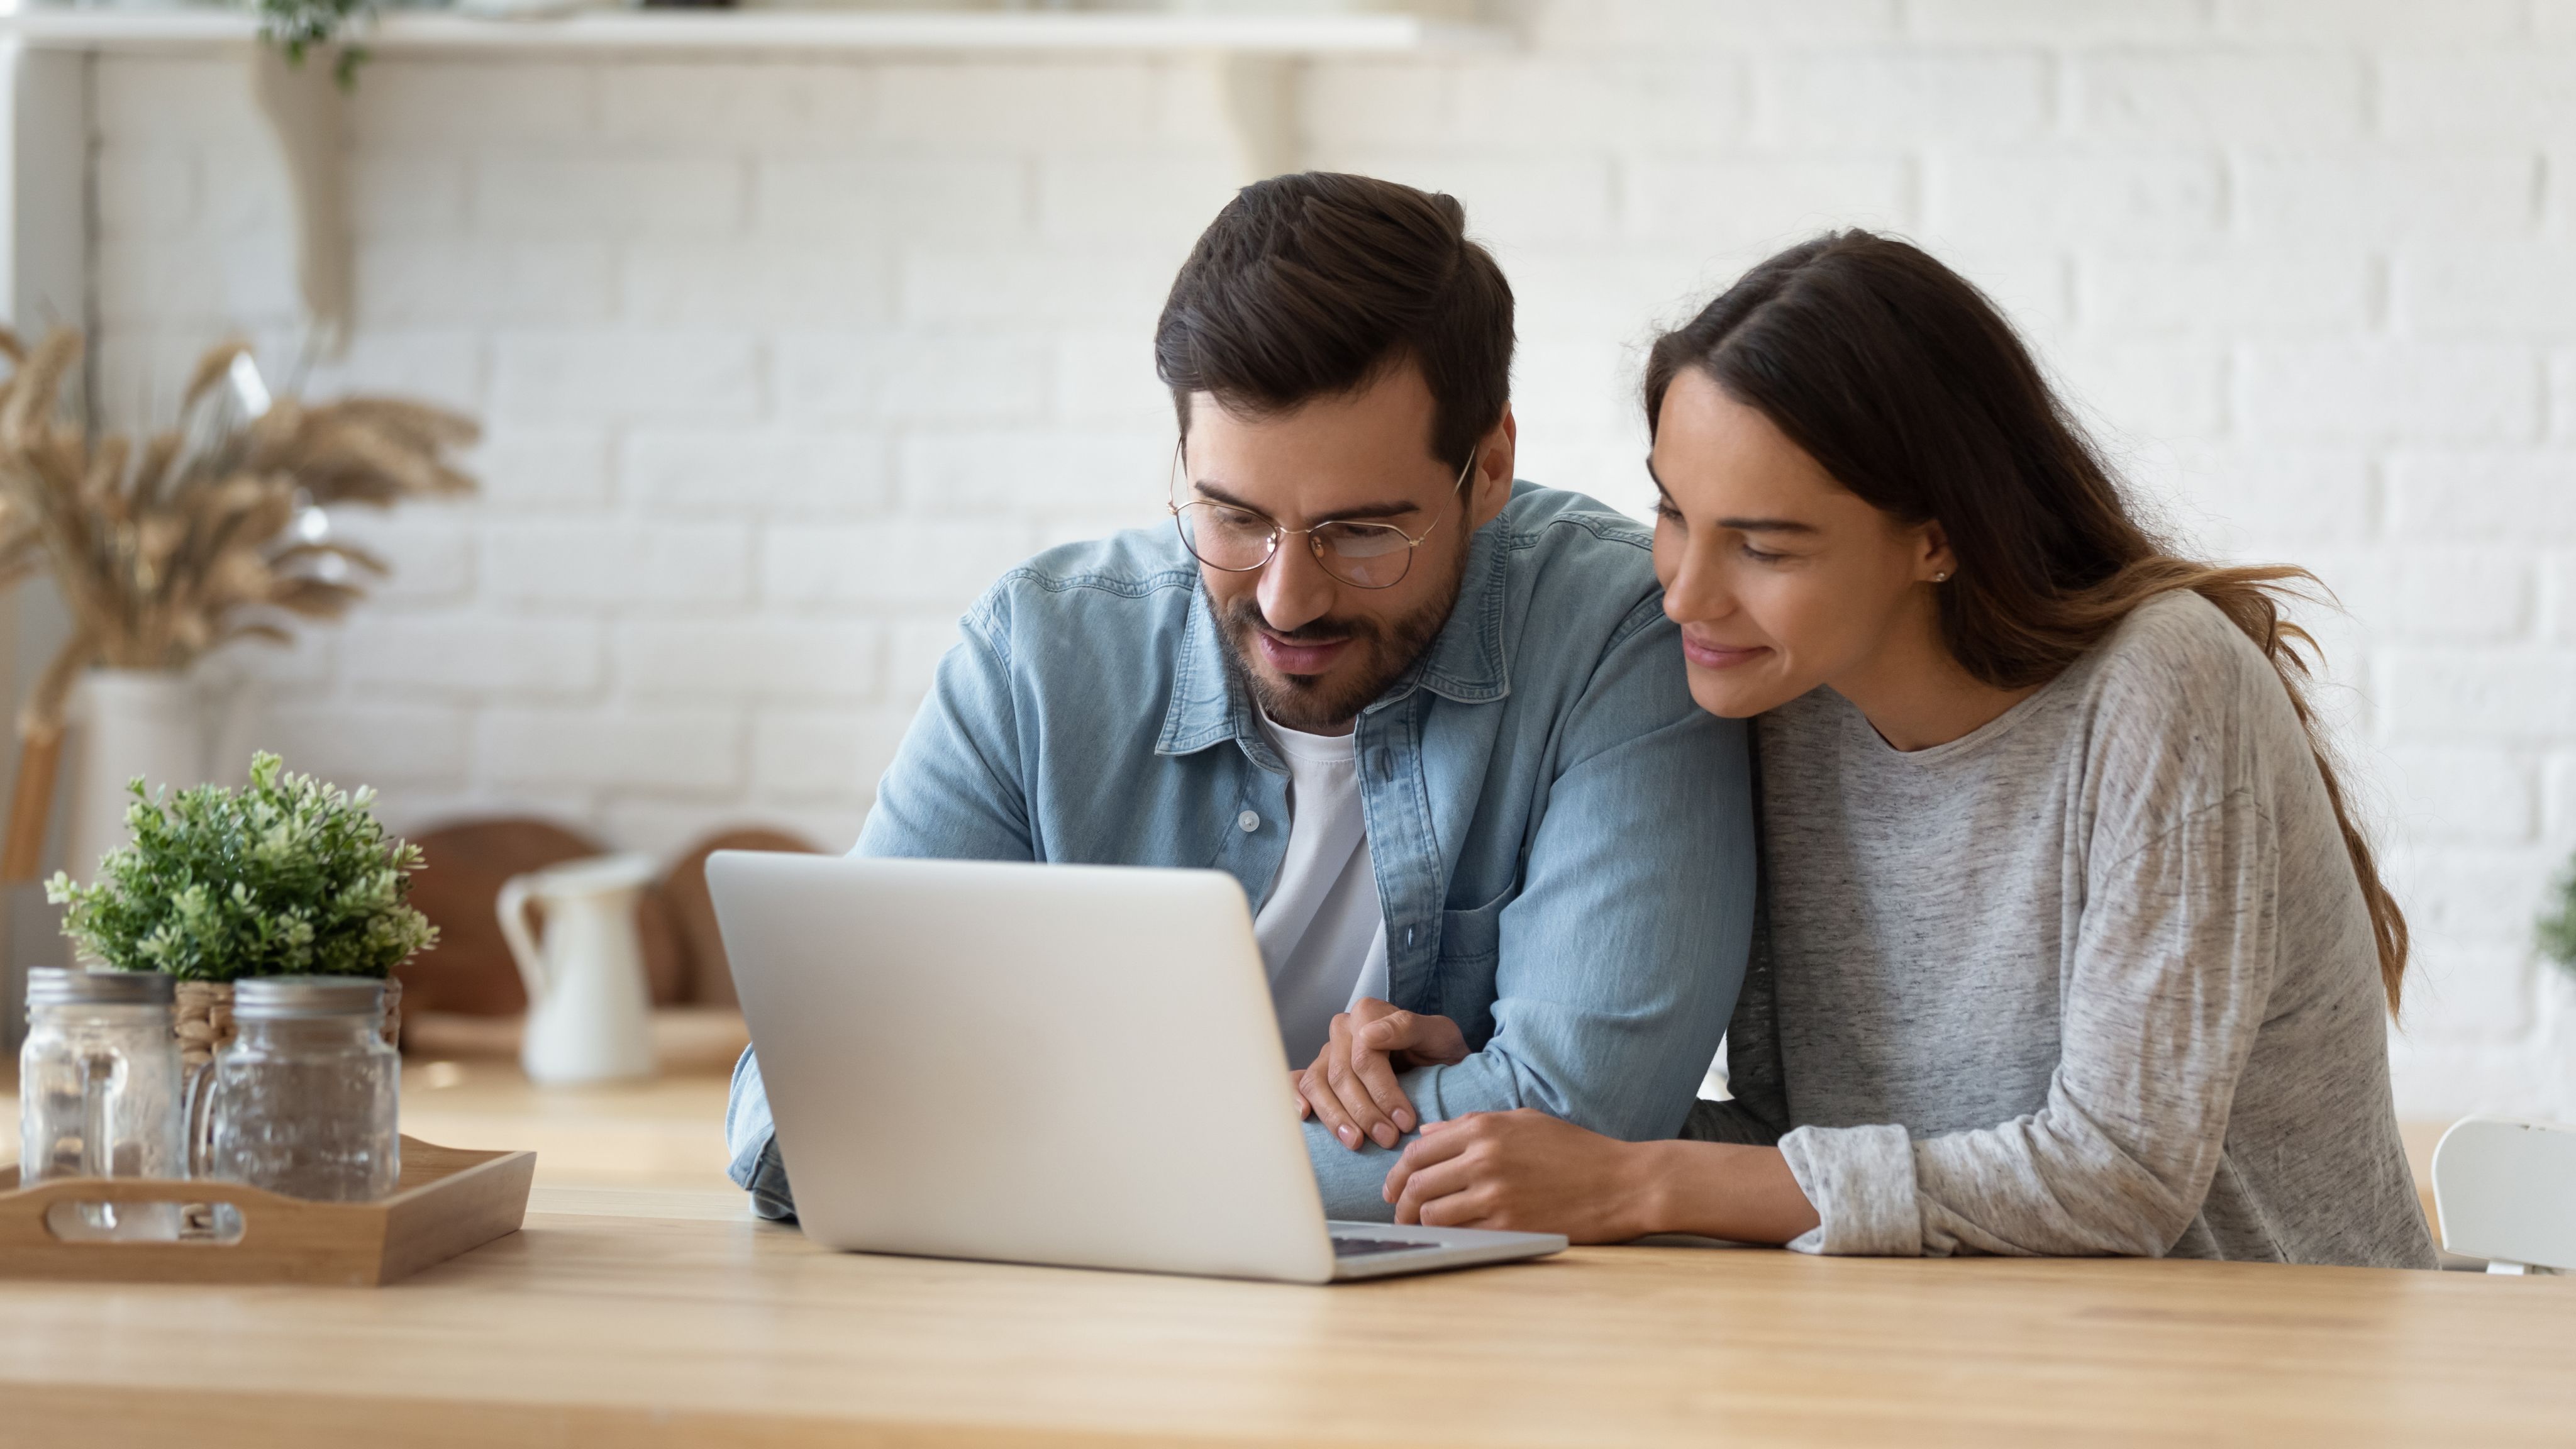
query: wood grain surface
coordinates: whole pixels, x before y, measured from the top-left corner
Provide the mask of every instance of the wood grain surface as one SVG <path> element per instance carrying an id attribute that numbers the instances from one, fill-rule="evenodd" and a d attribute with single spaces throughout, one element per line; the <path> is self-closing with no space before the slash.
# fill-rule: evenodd
<path id="1" fill-rule="evenodd" d="M 0 1414 L 31 1442 L 137 1442 L 182 1431 L 194 1445 L 654 1444 L 659 1445 L 1448 1444 L 2318 1442 L 2565 1443 L 2576 1420 L 2576 1280 L 2137 1261 L 1832 1261 L 1761 1250 L 1627 1247 L 1422 1279 L 1315 1288 L 821 1253 L 791 1229 L 742 1220 L 618 1215 L 656 1197 L 594 1194 L 580 1211 L 531 1212 L 525 1230 L 383 1290 L 0 1284 Z"/>

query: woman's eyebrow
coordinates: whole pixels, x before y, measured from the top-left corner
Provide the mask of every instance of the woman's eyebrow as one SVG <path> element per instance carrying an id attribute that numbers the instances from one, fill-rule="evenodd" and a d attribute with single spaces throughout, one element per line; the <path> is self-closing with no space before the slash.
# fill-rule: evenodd
<path id="1" fill-rule="evenodd" d="M 1752 533 L 1791 533 L 1813 535 L 1821 532 L 1815 525 L 1796 520 L 1779 518 L 1734 517 L 1715 520 L 1716 526 L 1722 529 Z M 1645 468 L 1658 493 L 1667 505 L 1677 506 L 1656 471 L 1650 455 L 1646 460 Z"/>
<path id="2" fill-rule="evenodd" d="M 1678 515 L 1681 509 L 1655 471 L 1650 454 L 1645 463 L 1645 468 L 1663 506 Z"/>

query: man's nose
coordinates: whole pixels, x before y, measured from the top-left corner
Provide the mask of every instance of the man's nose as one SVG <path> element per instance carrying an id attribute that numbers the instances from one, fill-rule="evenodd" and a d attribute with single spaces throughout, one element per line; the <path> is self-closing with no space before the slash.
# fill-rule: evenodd
<path id="1" fill-rule="evenodd" d="M 1305 536 L 1283 536 L 1273 557 L 1263 568 L 1255 596 L 1265 620 L 1272 629 L 1287 633 L 1329 613 L 1335 601 L 1337 584 L 1324 570 Z"/>

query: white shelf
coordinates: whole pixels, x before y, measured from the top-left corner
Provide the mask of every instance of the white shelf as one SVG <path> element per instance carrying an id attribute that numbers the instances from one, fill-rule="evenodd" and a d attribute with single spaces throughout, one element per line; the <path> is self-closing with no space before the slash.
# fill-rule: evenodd
<path id="1" fill-rule="evenodd" d="M 348 37 L 376 54 L 744 56 L 1082 54 L 1168 55 L 1213 69 L 1237 169 L 1245 182 L 1300 168 L 1295 70 L 1307 57 L 1416 54 L 1509 47 L 1511 31 L 1399 13 L 1296 15 L 1177 14 L 1151 11 L 798 9 L 756 6 L 731 10 L 590 9 L 556 18 L 501 20 L 441 10 L 398 9 Z M 347 98 L 321 65 L 292 69 L 255 44 L 256 19 L 246 8 L 214 5 L 81 9 L 0 0 L 0 41 L 16 41 L 15 63 L 0 65 L 0 119 L 20 117 L 13 141 L 0 147 L 7 182 L 0 234 L 0 280 L 25 316 L 48 308 L 77 316 L 86 285 L 85 177 L 92 155 L 80 101 L 84 56 L 100 53 L 229 54 L 241 58 L 285 162 L 295 204 L 298 283 L 314 333 L 338 347 L 351 326 L 351 251 L 345 216 Z"/>
<path id="2" fill-rule="evenodd" d="M 730 10 L 588 10 L 557 18 L 500 20 L 413 9 L 388 13 L 352 37 L 371 51 L 976 52 L 1221 53 L 1270 56 L 1396 54 L 1502 47 L 1509 39 L 1501 29 L 1385 13 L 1303 16 L 1166 14 L 1149 12 L 978 12 L 749 8 Z M 238 10 L 176 7 L 164 11 L 28 8 L 0 20 L 30 48 L 95 51 L 185 50 L 244 43 L 255 36 L 254 18 Z"/>

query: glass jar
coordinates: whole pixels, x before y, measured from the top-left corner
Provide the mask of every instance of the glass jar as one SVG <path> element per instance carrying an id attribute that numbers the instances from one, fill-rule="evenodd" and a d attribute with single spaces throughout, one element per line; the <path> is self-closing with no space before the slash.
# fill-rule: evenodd
<path id="1" fill-rule="evenodd" d="M 231 1181 L 298 1198 L 323 1201 L 368 1201 L 391 1194 L 399 1177 L 398 1116 L 399 1056 L 380 1034 L 382 982 L 354 977 L 274 977 L 237 981 L 232 1008 L 237 1037 L 214 1057 L 195 1086 L 190 1136 L 200 1177 Z"/>
<path id="2" fill-rule="evenodd" d="M 173 1028 L 173 981 L 158 973 L 33 968 L 27 973 L 28 1034 L 22 1047 L 20 1080 L 21 1184 L 72 1178 L 182 1178 L 186 1167 L 180 1055 Z M 112 1237 L 171 1237 L 178 1231 L 177 1206 L 171 1203 L 122 1205 L 101 1202 L 78 1204 L 77 1226 Z"/>

